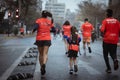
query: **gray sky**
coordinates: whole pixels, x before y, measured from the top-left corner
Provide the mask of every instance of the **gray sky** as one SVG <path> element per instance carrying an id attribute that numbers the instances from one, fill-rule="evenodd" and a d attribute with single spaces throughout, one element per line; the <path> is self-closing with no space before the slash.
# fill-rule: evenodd
<path id="1" fill-rule="evenodd" d="M 59 3 L 65 3 L 66 5 L 66 9 L 69 9 L 73 12 L 75 12 L 76 8 L 77 10 L 78 8 L 77 4 L 83 1 L 86 1 L 84 0 L 58 0 Z M 108 0 L 91 0 L 94 2 L 99 2 L 97 1 L 102 2 L 107 4 Z M 47 0 L 41 0 L 44 2 L 43 6 L 44 8 L 44 5 Z"/>

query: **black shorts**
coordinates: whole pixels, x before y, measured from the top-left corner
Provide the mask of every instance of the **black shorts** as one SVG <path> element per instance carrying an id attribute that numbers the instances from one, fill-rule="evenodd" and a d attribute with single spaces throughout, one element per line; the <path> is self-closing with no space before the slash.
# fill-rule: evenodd
<path id="1" fill-rule="evenodd" d="M 74 58 L 78 57 L 78 51 L 70 50 L 68 52 L 68 57 L 71 57 L 69 58 L 74 57 Z"/>
<path id="2" fill-rule="evenodd" d="M 22 35 L 24 35 L 24 32 L 19 33 Z"/>
<path id="3" fill-rule="evenodd" d="M 38 47 L 49 46 L 51 45 L 51 40 L 37 40 L 34 44 L 38 46 Z"/>

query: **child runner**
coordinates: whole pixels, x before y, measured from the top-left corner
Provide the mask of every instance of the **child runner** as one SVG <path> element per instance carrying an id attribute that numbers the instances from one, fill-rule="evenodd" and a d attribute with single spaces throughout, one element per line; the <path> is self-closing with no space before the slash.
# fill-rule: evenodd
<path id="1" fill-rule="evenodd" d="M 80 36 L 78 35 L 76 27 L 72 26 L 74 27 L 71 27 L 71 35 L 70 36 L 67 40 L 69 44 L 69 49 L 68 54 L 69 60 L 70 72 L 68 73 L 73 74 L 73 63 L 74 65 L 74 72 L 77 72 L 78 70 L 76 58 L 79 56 L 77 56 L 79 49 L 79 43 L 81 40 Z"/>

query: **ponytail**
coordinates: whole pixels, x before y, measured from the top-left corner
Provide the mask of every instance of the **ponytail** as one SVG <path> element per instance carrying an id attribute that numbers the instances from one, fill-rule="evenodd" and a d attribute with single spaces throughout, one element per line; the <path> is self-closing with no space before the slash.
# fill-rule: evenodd
<path id="1" fill-rule="evenodd" d="M 76 44 L 78 41 L 78 35 L 76 34 L 77 30 L 76 27 L 72 26 L 71 30 L 71 34 L 72 42 L 73 40 Z"/>

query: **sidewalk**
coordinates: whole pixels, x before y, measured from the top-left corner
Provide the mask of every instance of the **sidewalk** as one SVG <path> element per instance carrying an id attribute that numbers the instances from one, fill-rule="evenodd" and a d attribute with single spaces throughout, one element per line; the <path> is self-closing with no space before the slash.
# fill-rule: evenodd
<path id="1" fill-rule="evenodd" d="M 0 43 L 2 41 L 11 39 L 22 38 L 22 37 L 21 38 L 19 34 L 18 36 L 10 35 L 8 37 L 8 34 L 0 34 Z M 35 36 L 34 34 L 29 34 L 31 35 L 27 35 L 23 36 L 23 38 L 25 38 Z"/>

